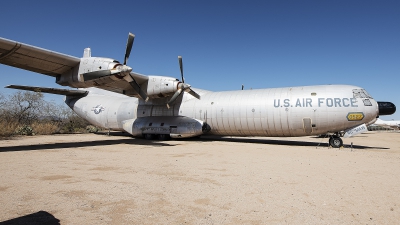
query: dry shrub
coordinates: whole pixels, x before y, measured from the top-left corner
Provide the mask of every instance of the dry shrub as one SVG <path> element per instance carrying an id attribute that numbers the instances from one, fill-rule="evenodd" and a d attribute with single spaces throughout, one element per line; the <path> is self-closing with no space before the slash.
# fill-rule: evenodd
<path id="1" fill-rule="evenodd" d="M 35 122 L 31 125 L 33 132 L 37 135 L 47 135 L 57 133 L 59 129 L 58 126 L 58 124 L 54 122 L 44 122 L 38 123 L 40 122 Z"/>
<path id="2" fill-rule="evenodd" d="M 10 122 L 2 120 L 0 120 L 0 137 L 9 137 L 13 135 L 14 135 L 15 131 L 19 126 L 20 125 L 16 122 Z"/>

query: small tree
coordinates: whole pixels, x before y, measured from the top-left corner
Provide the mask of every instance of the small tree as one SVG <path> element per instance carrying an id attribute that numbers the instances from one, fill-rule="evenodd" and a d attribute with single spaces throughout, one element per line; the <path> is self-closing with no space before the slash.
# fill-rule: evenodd
<path id="1" fill-rule="evenodd" d="M 39 92 L 20 91 L 9 96 L 5 96 L 0 92 L 0 136 L 10 136 L 14 134 L 28 135 L 37 134 L 67 133 L 82 132 L 87 132 L 86 127 L 91 124 L 84 119 L 78 116 L 77 114 L 64 104 L 59 105 L 53 102 L 44 101 L 43 94 Z"/>

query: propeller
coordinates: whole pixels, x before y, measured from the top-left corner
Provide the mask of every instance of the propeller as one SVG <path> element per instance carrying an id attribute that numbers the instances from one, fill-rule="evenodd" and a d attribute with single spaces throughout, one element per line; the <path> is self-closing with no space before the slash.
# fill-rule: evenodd
<path id="1" fill-rule="evenodd" d="M 178 84 L 178 89 L 171 98 L 167 104 L 168 109 L 169 109 L 171 104 L 173 104 L 180 95 L 185 91 L 192 95 L 194 97 L 198 99 L 200 99 L 200 95 L 191 89 L 191 85 L 187 84 L 184 82 L 183 69 L 182 56 L 178 56 L 178 59 L 180 68 L 181 76 L 181 80 L 182 82 Z"/>
<path id="2" fill-rule="evenodd" d="M 126 49 L 124 61 L 124 64 L 121 66 L 117 66 L 117 67 L 110 70 L 101 70 L 85 73 L 83 75 L 85 81 L 90 80 L 96 79 L 101 77 L 108 76 L 116 74 L 126 74 L 124 75 L 129 74 L 132 70 L 133 69 L 128 66 L 126 66 L 127 61 L 129 57 L 132 47 L 135 35 L 131 33 L 129 33 Z"/>
<path id="3" fill-rule="evenodd" d="M 142 90 L 140 86 L 136 81 L 129 71 L 129 74 L 123 77 L 139 95 L 141 98 L 147 102 L 149 98 L 146 93 Z M 134 34 L 130 33 L 129 32 L 127 43 L 125 54 L 123 67 L 127 67 L 126 65 L 130 55 L 134 40 L 135 36 Z"/>
<path id="4" fill-rule="evenodd" d="M 96 79 L 112 75 L 118 75 L 118 77 L 122 78 L 127 81 L 143 100 L 147 101 L 149 99 L 146 93 L 144 92 L 131 74 L 132 68 L 126 65 L 130 55 L 134 40 L 135 36 L 134 34 L 130 33 L 129 32 L 126 48 L 125 54 L 124 61 L 123 65 L 119 65 L 114 68 L 110 70 L 100 70 L 86 73 L 82 74 L 85 81 L 93 80 Z"/>

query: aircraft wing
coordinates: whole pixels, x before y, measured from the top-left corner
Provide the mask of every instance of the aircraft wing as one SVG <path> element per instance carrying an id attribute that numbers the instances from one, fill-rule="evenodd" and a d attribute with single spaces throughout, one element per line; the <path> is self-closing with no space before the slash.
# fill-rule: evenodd
<path id="1" fill-rule="evenodd" d="M 3 64 L 30 71 L 50 76 L 56 77 L 56 83 L 65 86 L 84 88 L 94 87 L 133 97 L 137 97 L 146 101 L 150 98 L 167 98 L 171 95 L 170 104 L 172 104 L 180 95 L 184 91 L 199 99 L 200 97 L 197 93 L 192 90 L 190 85 L 184 83 L 183 78 L 182 61 L 182 57 L 178 57 L 180 63 L 182 82 L 172 77 L 156 76 L 148 76 L 133 72 L 131 68 L 126 65 L 132 47 L 134 35 L 130 33 L 128 39 L 125 55 L 125 59 L 122 65 L 115 59 L 100 57 L 91 57 L 90 50 L 84 53 L 84 58 L 79 58 L 48 50 L 22 43 L 2 38 L 0 38 L 0 64 Z M 73 92 L 68 91 L 66 92 L 58 90 L 40 88 L 42 92 L 66 95 L 67 94 L 71 95 Z M 9 87 L 25 90 L 39 90 L 39 87 L 21 86 L 14 85 Z"/>
<path id="2" fill-rule="evenodd" d="M 5 87 L 8 88 L 10 88 L 22 90 L 27 90 L 31 91 L 40 92 L 46 93 L 63 95 L 70 96 L 83 96 L 87 95 L 88 91 L 80 90 L 63 89 L 55 88 L 51 88 L 39 87 L 31 86 L 13 85 L 9 85 Z"/>
<path id="3" fill-rule="evenodd" d="M 40 48 L 2 38 L 0 38 L 0 63 L 11 66 L 47 75 L 55 77 L 62 74 L 76 66 L 80 64 L 80 58 L 75 57 Z"/>

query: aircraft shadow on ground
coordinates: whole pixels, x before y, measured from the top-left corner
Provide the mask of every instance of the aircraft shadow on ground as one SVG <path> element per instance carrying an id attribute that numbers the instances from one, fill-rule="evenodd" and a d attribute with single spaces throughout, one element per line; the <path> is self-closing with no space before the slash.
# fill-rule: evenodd
<path id="1" fill-rule="evenodd" d="M 234 138 L 227 137 L 209 136 L 202 136 L 200 140 L 203 141 L 216 141 L 235 142 L 246 143 L 265 144 L 278 145 L 299 146 L 304 146 L 325 147 L 329 147 L 328 141 L 324 142 L 310 142 L 302 141 L 282 140 L 260 139 L 253 139 L 236 137 Z M 364 149 L 388 149 L 390 148 L 382 147 L 365 146 L 359 145 L 349 145 L 345 144 L 343 148 Z M 195 141 L 200 139 L 191 139 Z"/>
<path id="2" fill-rule="evenodd" d="M 1 222 L 0 221 L 0 225 L 22 225 L 20 224 L 29 225 L 60 225 L 60 221 L 51 214 L 45 211 L 40 211 L 35 213 L 34 213 L 20 217 Z"/>
<path id="3" fill-rule="evenodd" d="M 17 146 L 8 146 L 0 147 L 0 152 L 22 151 L 39 150 L 61 149 L 62 148 L 77 148 L 81 147 L 100 146 L 104 146 L 108 145 L 110 146 L 120 144 L 138 145 L 155 146 L 160 146 L 158 147 L 167 146 L 174 146 L 166 142 L 154 141 L 150 141 L 142 139 L 129 139 L 123 138 L 125 139 L 102 140 L 92 141 L 68 142 L 55 143 L 45 144 L 23 145 Z"/>
<path id="4" fill-rule="evenodd" d="M 130 139 L 122 138 L 124 139 L 104 140 L 90 141 L 72 142 L 68 142 L 45 144 L 26 145 L 14 146 L 8 146 L 0 147 L 0 152 L 22 151 L 39 150 L 45 150 L 67 148 L 74 148 L 96 146 L 101 146 L 121 144 L 137 145 L 156 146 L 160 147 L 167 146 L 174 146 L 174 144 L 167 143 L 169 141 L 149 140 L 138 138 L 134 138 Z M 213 141 L 236 142 L 243 143 L 266 144 L 277 145 L 300 146 L 329 147 L 329 144 L 326 142 L 310 142 L 302 141 L 282 140 L 260 139 L 253 139 L 236 137 L 234 138 L 229 137 L 213 136 L 202 136 L 201 138 L 197 137 L 186 139 L 177 139 L 175 140 L 183 141 L 202 142 Z M 365 146 L 359 145 L 352 145 L 345 144 L 343 148 L 364 149 L 391 149 L 384 147 Z M 129 136 L 131 135 L 121 132 L 112 132 L 108 135 L 113 136 Z M 102 136 L 108 133 L 95 133 Z"/>
<path id="5" fill-rule="evenodd" d="M 266 144 L 279 145 L 302 146 L 328 147 L 329 148 L 328 137 L 316 136 L 312 138 L 319 140 L 323 140 L 325 141 L 313 142 L 299 141 L 283 140 L 279 140 L 253 139 L 236 137 L 234 138 L 222 136 L 212 136 L 202 135 L 204 136 L 190 138 L 186 139 L 177 139 L 175 140 L 188 141 L 223 141 L 230 142 L 251 143 Z M 352 145 L 344 144 L 344 148 L 365 149 L 389 149 L 391 148 L 381 147 L 368 146 L 358 145 Z M 121 136 L 131 136 L 130 134 L 123 132 L 100 132 L 96 133 L 102 135 Z M 153 142 L 155 141 L 144 140 L 145 143 Z M 141 139 L 136 139 L 139 140 Z"/>

